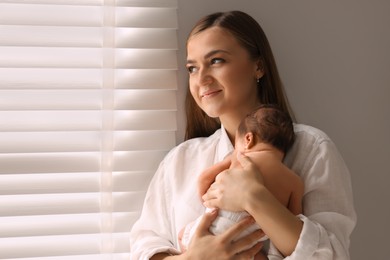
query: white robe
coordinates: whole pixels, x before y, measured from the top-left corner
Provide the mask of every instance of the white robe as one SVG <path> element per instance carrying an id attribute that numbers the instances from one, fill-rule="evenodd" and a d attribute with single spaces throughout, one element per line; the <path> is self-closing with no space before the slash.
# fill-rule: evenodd
<path id="1" fill-rule="evenodd" d="M 349 252 L 350 236 L 356 224 L 356 214 L 354 209 L 350 174 L 342 158 L 334 144 L 325 133 L 315 128 L 297 123 L 294 127 L 296 135 L 296 141 L 287 154 L 284 163 L 302 178 L 305 188 L 303 199 L 303 214 L 299 216 L 304 223 L 302 231 L 295 250 L 292 254 L 284 259 L 294 260 L 311 259 L 322 259 L 349 260 Z M 206 168 L 220 161 L 227 155 L 233 151 L 233 147 L 223 127 L 208 138 L 197 138 L 186 141 L 171 150 L 161 163 L 150 184 L 145 200 L 142 212 L 140 217 L 133 227 L 130 236 L 131 260 L 147 260 L 156 253 L 162 252 L 179 253 L 178 232 L 186 225 L 205 212 L 197 193 L 197 177 Z M 271 244 L 271 248 L 268 255 L 269 259 L 283 259 L 280 253 Z"/>

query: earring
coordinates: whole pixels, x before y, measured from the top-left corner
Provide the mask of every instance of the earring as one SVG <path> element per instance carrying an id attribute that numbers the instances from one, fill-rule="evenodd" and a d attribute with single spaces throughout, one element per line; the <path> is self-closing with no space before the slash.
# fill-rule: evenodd
<path id="1" fill-rule="evenodd" d="M 257 86 L 260 86 L 260 78 L 257 78 Z"/>

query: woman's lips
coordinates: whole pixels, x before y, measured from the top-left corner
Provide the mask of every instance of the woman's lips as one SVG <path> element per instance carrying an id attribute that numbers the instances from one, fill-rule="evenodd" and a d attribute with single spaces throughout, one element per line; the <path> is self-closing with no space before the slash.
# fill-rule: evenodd
<path id="1" fill-rule="evenodd" d="M 213 96 L 216 94 L 217 94 L 223 90 L 213 90 L 211 91 L 207 91 L 201 95 L 201 98 L 204 98 L 205 96 L 205 98 Z"/>

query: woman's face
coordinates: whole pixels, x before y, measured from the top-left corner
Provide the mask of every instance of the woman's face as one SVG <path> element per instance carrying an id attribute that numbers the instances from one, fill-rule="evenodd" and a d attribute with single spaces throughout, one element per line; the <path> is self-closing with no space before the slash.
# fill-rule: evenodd
<path id="1" fill-rule="evenodd" d="M 212 27 L 190 37 L 187 46 L 187 68 L 189 72 L 189 82 L 191 94 L 201 109 L 211 117 L 219 117 L 224 125 L 224 119 L 230 120 L 235 117 L 239 121 L 256 106 L 258 105 L 256 79 L 262 77 L 263 73 L 257 61 L 251 59 L 247 50 L 242 47 L 231 33 L 219 27 Z"/>

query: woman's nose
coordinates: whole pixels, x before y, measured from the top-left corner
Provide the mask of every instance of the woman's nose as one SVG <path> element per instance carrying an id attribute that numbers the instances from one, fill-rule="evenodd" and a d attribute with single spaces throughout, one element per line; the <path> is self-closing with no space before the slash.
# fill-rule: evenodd
<path id="1" fill-rule="evenodd" d="M 213 78 L 210 72 L 207 68 L 204 68 L 199 71 L 199 79 L 198 77 L 199 85 L 202 86 L 203 86 L 211 84 L 213 82 Z"/>

